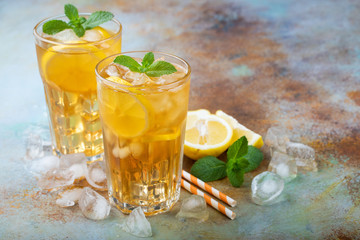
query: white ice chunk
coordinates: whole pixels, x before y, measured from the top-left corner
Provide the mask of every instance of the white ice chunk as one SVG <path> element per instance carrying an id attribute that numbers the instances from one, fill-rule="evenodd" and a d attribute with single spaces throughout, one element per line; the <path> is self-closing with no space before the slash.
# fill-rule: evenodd
<path id="1" fill-rule="evenodd" d="M 256 176 L 252 181 L 251 187 L 252 191 L 252 198 L 254 202 L 255 203 L 259 205 L 270 205 L 279 202 L 280 197 L 282 192 L 284 188 L 284 181 L 280 176 L 276 174 L 271 172 L 266 171 Z"/>
<path id="2" fill-rule="evenodd" d="M 288 141 L 289 143 L 289 138 L 288 138 L 286 129 L 279 127 L 272 127 L 268 129 L 265 139 L 265 144 L 269 146 L 271 150 L 271 155 L 274 150 L 277 150 L 285 153 L 286 151 L 286 145 Z"/>
<path id="3" fill-rule="evenodd" d="M 60 160 L 57 156 L 49 155 L 36 160 L 33 160 L 30 164 L 29 171 L 36 175 L 38 175 L 37 176 L 46 174 L 47 172 L 55 170 L 59 168 Z"/>
<path id="4" fill-rule="evenodd" d="M 89 164 L 88 169 L 88 173 L 86 176 L 87 182 L 93 187 L 99 190 L 107 190 L 107 180 L 105 170 L 105 165 L 103 161 L 96 161 Z"/>
<path id="5" fill-rule="evenodd" d="M 72 29 L 66 29 L 62 31 L 53 35 L 49 35 L 51 36 L 46 35 L 46 36 L 56 40 L 60 42 L 67 43 L 77 41 L 81 41 L 81 40 L 75 33 Z"/>
<path id="6" fill-rule="evenodd" d="M 56 200 L 56 204 L 62 207 L 67 207 L 74 206 L 79 200 L 83 191 L 83 188 L 74 188 L 72 189 L 66 190 L 62 192 L 59 194 L 59 198 Z"/>
<path id="7" fill-rule="evenodd" d="M 31 134 L 27 137 L 26 142 L 26 151 L 25 160 L 30 160 L 42 157 L 44 156 L 43 147 L 43 142 L 41 136 L 36 134 Z"/>
<path id="8" fill-rule="evenodd" d="M 290 142 L 288 144 L 287 142 L 286 150 L 287 154 L 295 158 L 296 163 L 299 169 L 302 169 L 308 171 L 317 171 L 317 164 L 315 158 L 315 150 L 309 146 L 305 145 L 306 144 Z"/>
<path id="9" fill-rule="evenodd" d="M 192 195 L 182 201 L 182 205 L 180 210 L 176 216 L 176 218 L 181 219 L 191 218 L 194 219 L 198 220 L 198 222 L 202 222 L 206 221 L 209 217 L 209 212 L 207 211 L 207 207 L 205 199 L 203 197 L 196 195 Z"/>
<path id="10" fill-rule="evenodd" d="M 286 182 L 288 182 L 297 177 L 297 166 L 294 158 L 284 153 L 282 153 L 278 151 L 274 151 L 268 168 L 268 171 L 275 173 L 282 177 L 285 181 Z"/>
<path id="11" fill-rule="evenodd" d="M 120 77 L 120 74 L 117 67 L 114 65 L 109 65 L 106 69 L 105 71 L 109 76 Z"/>
<path id="12" fill-rule="evenodd" d="M 101 33 L 98 30 L 94 29 L 89 29 L 91 30 L 86 30 L 84 36 L 80 38 L 86 41 L 91 42 L 99 41 L 103 38 Z"/>
<path id="13" fill-rule="evenodd" d="M 90 219 L 96 220 L 100 220 L 105 218 L 109 215 L 111 207 L 108 201 L 102 196 L 95 191 L 88 187 L 85 187 L 80 197 L 79 202 L 79 206 L 84 216 Z"/>
<path id="14" fill-rule="evenodd" d="M 74 172 L 68 169 L 55 169 L 57 170 L 48 171 L 45 175 L 41 176 L 38 182 L 38 185 L 41 189 L 46 190 L 57 190 L 57 189 L 62 187 L 71 185 L 74 183 L 75 177 Z"/>
<path id="15" fill-rule="evenodd" d="M 63 169 L 68 169 L 74 172 L 75 179 L 77 179 L 84 178 L 87 174 L 87 159 L 84 153 L 75 153 L 77 154 L 72 154 L 62 155 L 60 159 L 60 168 Z"/>
<path id="16" fill-rule="evenodd" d="M 147 219 L 146 218 L 144 213 L 141 207 L 136 207 L 130 214 L 126 219 L 120 226 L 123 230 L 135 236 L 140 237 L 151 237 L 152 235 L 152 231 L 151 226 Z"/>

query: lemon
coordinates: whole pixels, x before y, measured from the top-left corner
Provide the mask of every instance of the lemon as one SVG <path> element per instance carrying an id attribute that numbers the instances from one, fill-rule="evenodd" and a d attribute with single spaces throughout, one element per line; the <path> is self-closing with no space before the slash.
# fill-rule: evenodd
<path id="1" fill-rule="evenodd" d="M 229 123 L 228 123 L 223 119 L 215 115 L 211 114 L 206 110 L 203 109 L 195 111 L 189 111 L 187 115 L 187 123 L 185 137 L 184 150 L 184 154 L 190 158 L 196 160 L 202 157 L 207 156 L 218 156 L 222 153 L 228 148 L 231 143 L 233 131 Z"/>
<path id="2" fill-rule="evenodd" d="M 132 84 L 125 80 L 119 77 L 113 76 L 111 76 L 107 78 L 106 79 L 120 84 L 129 86 L 133 86 Z"/>
<path id="3" fill-rule="evenodd" d="M 223 119 L 232 126 L 233 130 L 233 134 L 231 142 L 231 144 L 243 136 L 246 136 L 249 145 L 253 145 L 255 147 L 260 148 L 264 145 L 261 135 L 258 134 L 252 131 L 239 123 L 236 119 L 220 110 L 219 109 L 216 113 L 217 116 Z"/>
<path id="4" fill-rule="evenodd" d="M 65 91 L 80 93 L 91 92 L 96 91 L 96 80 L 94 70 L 93 70 L 98 62 L 102 59 L 106 57 L 105 53 L 101 51 L 95 45 L 88 44 L 84 41 L 73 41 L 67 43 L 77 43 L 81 45 L 55 45 L 46 50 L 41 59 L 41 63 L 40 63 L 43 76 L 46 81 L 53 83 L 61 89 Z"/>
<path id="5" fill-rule="evenodd" d="M 102 97 L 102 104 L 99 105 L 102 114 L 103 122 L 113 130 L 118 136 L 126 138 L 131 138 L 139 136 L 145 132 L 148 128 L 149 124 L 149 117 L 147 108 L 144 105 L 137 97 L 131 94 L 123 92 L 117 92 L 111 89 L 107 89 L 106 87 L 102 87 L 101 91 Z"/>

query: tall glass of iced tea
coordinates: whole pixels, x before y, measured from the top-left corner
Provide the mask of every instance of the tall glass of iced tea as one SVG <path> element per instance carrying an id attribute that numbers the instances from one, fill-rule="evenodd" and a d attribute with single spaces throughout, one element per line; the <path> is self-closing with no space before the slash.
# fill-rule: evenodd
<path id="1" fill-rule="evenodd" d="M 98 105 L 96 93 L 96 78 L 94 70 L 97 63 L 102 59 L 108 56 L 121 51 L 121 38 L 122 26 L 117 20 L 113 19 L 94 28 L 86 31 L 83 37 L 76 36 L 72 29 L 67 29 L 53 35 L 48 35 L 42 32 L 42 28 L 45 22 L 52 20 L 66 20 L 65 15 L 45 19 L 38 23 L 34 29 L 37 56 L 40 73 L 43 81 L 45 93 L 49 114 L 50 126 L 54 149 L 57 154 L 67 154 L 84 152 L 89 160 L 97 159 L 103 151 L 102 131 L 98 111 Z M 89 18 L 90 14 L 80 14 L 81 17 Z"/>
<path id="2" fill-rule="evenodd" d="M 154 52 L 155 61 L 162 60 L 169 62 L 175 67 L 177 72 L 159 77 L 150 77 L 143 73 L 134 72 L 121 65 L 112 62 L 117 56 L 124 55 L 129 56 L 141 63 L 146 52 L 136 51 L 111 56 L 101 61 L 96 68 L 98 87 L 98 100 L 104 135 L 104 148 L 108 180 L 109 196 L 115 206 L 125 213 L 130 213 L 132 209 L 141 206 L 146 215 L 152 215 L 169 210 L 179 198 L 182 166 L 184 134 L 188 105 L 190 82 L 190 67 L 187 62 L 180 58 L 166 53 Z"/>

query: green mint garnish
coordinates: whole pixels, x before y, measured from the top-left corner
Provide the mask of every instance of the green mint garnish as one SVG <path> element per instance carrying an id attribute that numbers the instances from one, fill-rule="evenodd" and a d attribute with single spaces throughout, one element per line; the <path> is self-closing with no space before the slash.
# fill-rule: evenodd
<path id="1" fill-rule="evenodd" d="M 262 151 L 257 148 L 253 146 L 249 145 L 248 147 L 248 151 L 244 158 L 248 160 L 249 164 L 247 168 L 244 169 L 245 173 L 250 172 L 258 168 L 264 157 Z"/>
<path id="2" fill-rule="evenodd" d="M 77 8 L 71 4 L 66 4 L 64 7 L 65 14 L 70 21 L 67 23 L 61 20 L 51 20 L 47 22 L 43 26 L 43 32 L 50 35 L 53 35 L 66 29 L 72 29 L 78 37 L 84 36 L 86 30 L 88 30 L 100 25 L 101 24 L 111 20 L 114 16 L 112 13 L 104 11 L 97 11 L 91 14 L 88 19 L 83 17 L 79 17 L 79 14 Z"/>
<path id="3" fill-rule="evenodd" d="M 260 164 L 263 159 L 263 155 L 261 151 L 255 147 L 248 145 L 247 137 L 243 136 L 232 144 L 229 148 L 227 152 L 227 164 L 215 157 L 211 156 L 205 157 L 200 159 L 195 162 L 191 169 L 191 174 L 206 182 L 218 180 L 223 178 L 227 176 L 231 184 L 235 187 L 239 187 L 243 184 L 244 178 L 244 174 L 251 171 L 255 170 Z"/>
<path id="4" fill-rule="evenodd" d="M 243 136 L 232 144 L 229 148 L 227 152 L 227 158 L 228 160 L 226 164 L 226 169 L 227 175 L 231 184 L 235 187 L 240 187 L 242 184 L 244 180 L 245 169 L 247 168 L 249 164 L 248 160 L 243 157 L 247 154 L 248 150 L 248 144 L 247 137 Z"/>
<path id="5" fill-rule="evenodd" d="M 206 182 L 218 180 L 223 178 L 226 177 L 226 163 L 220 160 L 213 156 L 207 156 L 200 159 L 195 162 L 191 169 L 191 174 L 202 180 Z"/>
<path id="6" fill-rule="evenodd" d="M 129 68 L 132 72 L 145 73 L 147 76 L 152 77 L 159 77 L 163 75 L 166 75 L 171 74 L 177 71 L 175 67 L 170 63 L 163 61 L 156 61 L 155 63 L 154 55 L 151 51 L 144 56 L 144 57 L 140 65 L 137 61 L 130 57 L 125 55 L 121 55 L 116 57 L 113 62 L 124 66 Z"/>

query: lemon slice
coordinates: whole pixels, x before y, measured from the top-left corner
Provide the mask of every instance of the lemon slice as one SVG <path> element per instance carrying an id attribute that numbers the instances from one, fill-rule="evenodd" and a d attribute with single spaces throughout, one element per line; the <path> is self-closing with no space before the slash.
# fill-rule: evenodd
<path id="1" fill-rule="evenodd" d="M 94 70 L 93 70 L 98 62 L 102 59 L 106 57 L 105 53 L 95 46 L 87 43 L 84 41 L 73 41 L 67 43 L 80 43 L 80 45 L 59 45 L 53 46 L 46 50 L 41 59 L 41 68 L 44 79 L 49 82 L 53 83 L 61 89 L 65 91 L 80 93 L 96 91 L 96 80 Z"/>
<path id="2" fill-rule="evenodd" d="M 106 79 L 120 84 L 129 86 L 133 86 L 132 84 L 125 80 L 119 77 L 113 76 L 111 76 L 107 78 Z"/>
<path id="3" fill-rule="evenodd" d="M 223 119 L 215 115 L 209 113 L 209 111 L 203 109 L 196 111 L 189 111 L 187 117 L 187 124 L 185 136 L 184 150 L 184 154 L 190 158 L 196 160 L 202 157 L 207 156 L 218 156 L 226 150 L 230 146 L 231 142 L 233 131 L 230 125 Z"/>
<path id="4" fill-rule="evenodd" d="M 255 147 L 260 148 L 264 145 L 261 135 L 258 134 L 252 131 L 239 123 L 236 119 L 220 110 L 218 110 L 215 115 L 223 119 L 232 126 L 233 130 L 233 134 L 231 142 L 231 144 L 243 136 L 246 136 L 249 145 L 253 145 Z"/>
<path id="5" fill-rule="evenodd" d="M 138 98 L 130 94 L 126 93 L 116 92 L 112 90 L 108 90 L 102 89 L 102 104 L 99 105 L 102 115 L 103 123 L 109 126 L 118 136 L 126 138 L 133 138 L 141 135 L 147 130 L 149 125 L 149 121 L 148 112 L 146 108 Z"/>

